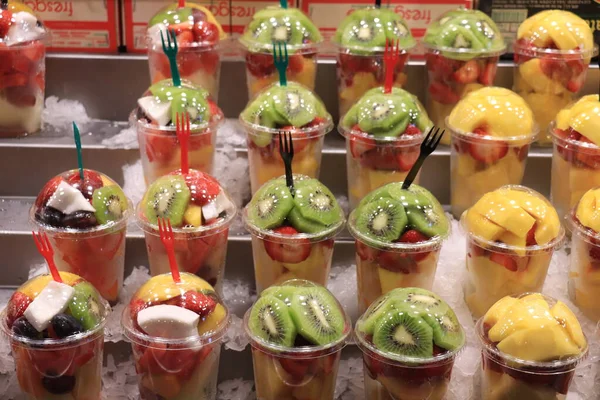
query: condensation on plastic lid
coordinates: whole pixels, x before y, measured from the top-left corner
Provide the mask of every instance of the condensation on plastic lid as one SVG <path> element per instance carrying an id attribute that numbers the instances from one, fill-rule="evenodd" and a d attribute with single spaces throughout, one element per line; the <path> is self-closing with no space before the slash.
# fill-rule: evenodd
<path id="1" fill-rule="evenodd" d="M 130 126 L 136 127 L 138 133 L 141 129 L 144 135 L 151 135 L 155 136 L 168 135 L 176 136 L 176 125 L 162 126 L 154 125 L 140 118 L 143 113 L 138 105 L 131 113 L 129 119 Z M 217 118 L 211 118 L 211 120 L 201 124 L 190 124 L 190 137 L 199 136 L 211 133 L 213 131 L 218 130 L 225 121 L 225 117 L 221 117 Z"/>
<path id="2" fill-rule="evenodd" d="M 401 135 L 396 137 L 386 136 L 380 136 L 371 134 L 358 130 L 353 129 L 343 125 L 342 123 L 338 123 L 338 133 L 349 140 L 353 138 L 360 140 L 375 140 L 377 145 L 381 145 L 392 144 L 398 147 L 406 147 L 420 145 L 423 141 L 426 135 L 424 132 L 417 135 Z"/>
<path id="3" fill-rule="evenodd" d="M 446 117 L 445 122 L 447 129 L 450 130 L 451 135 L 459 138 L 464 141 L 471 142 L 475 141 L 478 142 L 486 141 L 493 142 L 515 142 L 524 145 L 529 144 L 535 141 L 539 133 L 539 127 L 535 121 L 532 131 L 529 135 L 513 136 L 508 137 L 487 135 L 482 135 L 471 132 L 466 132 L 452 126 L 449 122 L 449 117 Z"/>
<path id="4" fill-rule="evenodd" d="M 575 147 L 575 152 L 582 152 L 591 154 L 596 155 L 600 151 L 600 147 L 593 143 L 561 137 L 557 134 L 556 121 L 552 121 L 548 127 L 548 131 L 552 138 L 555 145 L 563 147 L 568 145 Z"/>
<path id="5" fill-rule="evenodd" d="M 591 49 L 576 49 L 568 50 L 552 49 L 535 47 L 523 46 L 517 40 L 513 44 L 513 50 L 515 54 L 532 57 L 539 58 L 564 59 L 567 55 L 569 60 L 572 60 L 573 56 L 578 56 L 583 59 L 589 59 L 598 55 L 599 47 L 596 43 Z"/>
<path id="6" fill-rule="evenodd" d="M 422 44 L 425 49 L 431 51 L 444 53 L 450 56 L 455 55 L 458 57 L 473 56 L 469 58 L 487 58 L 492 57 L 499 56 L 505 53 L 507 49 L 505 44 L 502 48 L 496 49 L 480 49 L 476 50 L 468 48 L 456 48 L 444 46 L 439 46 L 430 44 L 423 42 Z"/>

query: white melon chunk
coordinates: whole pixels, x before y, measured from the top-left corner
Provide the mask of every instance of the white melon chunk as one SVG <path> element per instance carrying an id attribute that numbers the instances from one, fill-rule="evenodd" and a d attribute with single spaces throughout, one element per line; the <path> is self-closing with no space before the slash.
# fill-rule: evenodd
<path id="1" fill-rule="evenodd" d="M 82 211 L 95 212 L 95 209 L 84 196 L 81 192 L 64 181 L 61 181 L 54 193 L 47 202 L 47 206 L 54 208 L 66 214 L 70 214 L 77 211 Z"/>
<path id="2" fill-rule="evenodd" d="M 53 317 L 65 311 L 70 301 L 74 294 L 74 289 L 70 286 L 66 284 L 54 281 L 50 281 L 34 300 L 30 304 L 24 313 L 25 318 L 31 323 L 38 332 L 41 332 L 47 328 Z"/>
<path id="3" fill-rule="evenodd" d="M 151 306 L 139 312 L 137 318 L 137 322 L 144 332 L 153 337 L 158 337 L 176 339 L 184 338 L 198 335 L 198 331 L 199 315 L 194 312 L 184 308 L 172 305 L 163 305 Z"/>

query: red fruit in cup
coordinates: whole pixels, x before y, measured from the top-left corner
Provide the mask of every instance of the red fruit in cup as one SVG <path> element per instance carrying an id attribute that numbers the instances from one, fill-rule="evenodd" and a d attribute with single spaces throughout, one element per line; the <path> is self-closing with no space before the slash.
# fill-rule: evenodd
<path id="1" fill-rule="evenodd" d="M 302 239 L 294 240 L 289 243 L 282 243 L 271 240 L 280 240 L 278 239 L 266 237 L 263 241 L 267 253 L 271 259 L 284 263 L 290 263 L 294 264 L 299 263 L 305 260 L 310 256 L 311 248 L 311 242 L 307 239 Z M 299 234 L 297 230 L 292 227 L 285 226 L 274 229 L 274 232 L 282 235 L 291 236 Z"/>
<path id="2" fill-rule="evenodd" d="M 37 100 L 35 94 L 35 89 L 31 88 L 27 86 L 20 86 L 16 87 L 9 87 L 5 89 L 4 93 L 8 102 L 18 107 L 30 107 L 34 106 Z"/>
<path id="3" fill-rule="evenodd" d="M 379 250 L 369 246 L 365 244 L 358 240 L 356 240 L 355 243 L 356 247 L 356 251 L 359 256 L 362 260 L 368 261 L 372 261 L 376 260 L 379 253 Z"/>
<path id="4" fill-rule="evenodd" d="M 7 323 L 8 327 L 11 327 L 15 320 L 21 317 L 24 313 L 27 308 L 32 301 L 30 297 L 21 292 L 15 291 L 11 297 L 8 304 L 6 313 L 7 317 Z"/>
<path id="5" fill-rule="evenodd" d="M 502 253 L 491 252 L 490 257 L 490 261 L 500 265 L 504 266 L 507 270 L 515 272 L 519 269 L 516 260 L 511 255 Z"/>
<path id="6" fill-rule="evenodd" d="M 479 82 L 484 85 L 489 86 L 493 85 L 497 70 L 497 61 L 489 61 L 482 70 L 482 71 L 479 77 Z"/>
<path id="7" fill-rule="evenodd" d="M 81 180 L 79 170 L 77 170 L 72 172 L 66 177 L 66 181 L 72 186 L 77 189 L 83 194 L 86 199 L 91 200 L 93 196 L 93 192 L 98 189 L 104 186 L 102 179 L 99 173 L 89 170 L 84 170 L 84 177 L 83 181 Z"/>
<path id="8" fill-rule="evenodd" d="M 584 150 L 575 151 L 574 153 L 577 160 L 578 161 L 585 166 L 595 169 L 600 165 L 600 149 L 594 148 L 587 148 Z M 579 141 L 585 143 L 594 144 L 586 137 L 580 134 Z"/>
<path id="9" fill-rule="evenodd" d="M 413 166 L 417 160 L 420 154 L 420 151 L 417 147 L 416 149 L 404 150 L 399 150 L 397 153 L 398 166 L 400 171 L 409 171 Z"/>
<path id="10" fill-rule="evenodd" d="M 520 160 L 518 161 L 523 161 L 527 158 L 529 146 L 527 145 L 523 145 L 525 146 L 517 147 L 513 148 L 513 150 L 517 156 L 517 158 Z"/>
<path id="11" fill-rule="evenodd" d="M 8 32 L 9 29 L 12 24 L 12 18 L 13 14 L 10 10 L 0 10 L 0 38 L 4 38 Z"/>
<path id="12" fill-rule="evenodd" d="M 182 295 L 175 298 L 175 302 L 174 305 L 185 308 L 198 314 L 201 318 L 205 318 L 214 310 L 216 306 L 216 302 L 213 298 L 202 293 L 195 291 L 191 290 L 186 292 Z"/>
<path id="13" fill-rule="evenodd" d="M 301 153 L 308 145 L 312 141 L 308 137 L 297 128 L 293 126 L 284 126 L 279 129 L 282 131 L 290 132 L 292 133 L 294 153 L 297 154 Z M 279 149 L 279 135 L 274 135 L 275 148 Z"/>
<path id="14" fill-rule="evenodd" d="M 398 170 L 399 166 L 398 154 L 395 148 L 389 144 L 384 146 L 380 146 L 361 154 L 360 159 L 360 164 L 365 167 L 380 170 Z"/>
<path id="15" fill-rule="evenodd" d="M 429 240 L 427 236 L 416 230 L 408 230 L 399 238 L 398 242 L 409 243 L 418 243 L 423 242 Z M 422 260 L 428 256 L 430 252 L 421 252 L 419 253 L 413 253 L 412 256 L 417 262 Z"/>
<path id="16" fill-rule="evenodd" d="M 184 178 L 191 193 L 191 202 L 200 206 L 204 206 L 217 197 L 221 190 L 220 186 L 217 180 L 211 176 L 203 172 L 195 170 L 191 170 Z M 171 174 L 181 174 L 181 170 L 177 170 Z"/>
<path id="17" fill-rule="evenodd" d="M 132 301 L 129 306 L 130 316 L 131 320 L 132 320 L 134 325 L 137 329 L 141 330 L 137 322 L 137 317 L 139 312 L 144 309 L 148 307 L 149 305 L 141 299 L 137 299 L 133 301 Z"/>
<path id="18" fill-rule="evenodd" d="M 475 82 L 478 80 L 480 73 L 480 68 L 476 60 L 469 60 L 460 67 L 453 75 L 454 80 L 459 83 L 463 84 L 467 84 Z"/>
<path id="19" fill-rule="evenodd" d="M 276 357 L 282 368 L 296 380 L 298 381 L 302 381 L 308 377 L 313 374 L 316 368 L 316 359 L 298 359 L 282 357 Z"/>
<path id="20" fill-rule="evenodd" d="M 600 247 L 592 244 L 590 244 L 589 249 L 589 257 L 593 259 L 593 260 L 600 261 Z"/>
<path id="21" fill-rule="evenodd" d="M 177 149 L 177 144 L 176 139 L 174 136 L 162 134 L 152 134 L 146 136 L 146 153 L 150 162 L 166 163 L 170 161 Z"/>
<path id="22" fill-rule="evenodd" d="M 125 232 L 118 232 L 100 236 L 90 237 L 86 240 L 90 253 L 98 255 L 103 260 L 112 260 L 117 254 L 125 237 Z"/>
<path id="23" fill-rule="evenodd" d="M 453 92 L 453 91 L 450 87 L 443 83 L 434 81 L 430 83 L 428 90 L 433 100 L 439 103 L 446 104 L 453 104 L 457 103 L 460 99 L 459 95 Z"/>
<path id="24" fill-rule="evenodd" d="M 196 42 L 204 43 L 208 43 L 212 44 L 217 42 L 219 39 L 219 32 L 218 27 L 214 24 L 205 20 L 203 21 L 199 21 L 195 23 L 193 29 L 193 33 L 195 37 Z"/>
<path id="25" fill-rule="evenodd" d="M 269 54 L 248 52 L 246 55 L 246 64 L 247 68 L 251 75 L 255 77 L 260 78 L 270 75 L 274 73 L 276 69 L 274 63 L 273 56 Z"/>
<path id="26" fill-rule="evenodd" d="M 177 33 L 177 43 L 178 47 L 186 47 L 193 43 L 194 41 L 194 34 L 191 30 L 187 29 L 182 31 L 180 32 L 182 33 Z"/>
<path id="27" fill-rule="evenodd" d="M 566 87 L 570 92 L 575 93 L 579 92 L 583 86 L 585 82 L 585 74 L 581 73 L 581 74 L 573 76 L 573 78 L 567 82 Z"/>
<path id="28" fill-rule="evenodd" d="M 428 53 L 425 55 L 427 68 L 434 80 L 441 81 L 448 81 L 453 74 L 455 69 L 456 69 L 457 61 L 450 59 L 438 54 Z"/>
<path id="29" fill-rule="evenodd" d="M 405 135 L 414 136 L 422 134 L 422 132 L 419 128 L 412 124 L 409 124 L 405 130 L 403 134 Z"/>
<path id="30" fill-rule="evenodd" d="M 296 74 L 300 73 L 303 69 L 304 67 L 304 63 L 303 56 L 300 54 L 289 55 L 288 72 L 292 74 Z"/>
<path id="31" fill-rule="evenodd" d="M 201 53 L 200 57 L 202 69 L 207 72 L 206 73 L 211 75 L 215 73 L 219 65 L 220 60 L 218 52 L 213 50 L 209 50 Z"/>
<path id="32" fill-rule="evenodd" d="M 28 82 L 28 77 L 26 74 L 18 72 L 13 72 L 15 73 L 5 74 L 0 81 L 0 89 L 16 87 L 26 86 Z"/>
<path id="33" fill-rule="evenodd" d="M 32 42 L 31 44 L 26 46 L 21 49 L 21 54 L 23 54 L 30 62 L 35 63 L 39 61 L 44 55 L 45 51 L 44 45 L 39 42 Z"/>
<path id="34" fill-rule="evenodd" d="M 418 268 L 417 261 L 412 253 L 408 253 L 391 251 L 381 251 L 377 259 L 379 266 L 387 270 L 394 272 L 406 274 L 414 273 L 418 272 Z M 420 253 L 416 254 L 420 257 Z"/>
<path id="35" fill-rule="evenodd" d="M 537 242 L 535 238 L 535 232 L 537 227 L 537 223 L 534 223 L 534 224 L 530 230 L 529 231 L 526 238 L 526 246 L 532 246 L 537 245 Z"/>
<path id="36" fill-rule="evenodd" d="M 346 75 L 353 75 L 359 72 L 377 72 L 377 64 L 373 57 L 368 57 L 356 55 L 346 54 L 340 54 L 338 62 L 342 71 Z"/>
<path id="37" fill-rule="evenodd" d="M 46 204 L 47 202 L 54 193 L 59 184 L 63 181 L 63 178 L 59 176 L 53 178 L 49 181 L 46 184 L 42 189 L 36 200 L 35 204 L 38 209 Z"/>
<path id="38" fill-rule="evenodd" d="M 469 151 L 472 157 L 476 160 L 483 163 L 490 164 L 494 163 L 504 157 L 508 151 L 508 144 L 505 142 L 491 139 L 489 140 L 479 140 L 473 137 L 469 145 Z M 484 128 L 475 128 L 473 133 L 482 137 L 488 135 Z"/>
<path id="39" fill-rule="evenodd" d="M 350 152 L 354 158 L 360 158 L 361 155 L 366 152 L 376 148 L 376 142 L 373 138 L 357 136 L 358 135 L 351 135 L 349 139 Z"/>

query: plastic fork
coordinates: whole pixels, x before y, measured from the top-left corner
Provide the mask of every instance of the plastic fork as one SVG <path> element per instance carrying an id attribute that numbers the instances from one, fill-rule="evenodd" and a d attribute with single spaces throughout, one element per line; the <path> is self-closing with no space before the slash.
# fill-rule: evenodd
<path id="1" fill-rule="evenodd" d="M 165 39 L 162 30 L 161 33 L 161 39 L 163 50 L 169 61 L 172 78 L 174 86 L 178 87 L 181 86 L 181 80 L 177 65 L 176 58 L 178 51 L 178 46 L 177 41 L 176 34 L 174 30 L 167 30 L 166 37 L 167 35 L 167 41 L 165 44 Z"/>
<path id="2" fill-rule="evenodd" d="M 279 151 L 283 161 L 284 161 L 286 180 L 286 184 L 290 190 L 293 197 L 295 195 L 292 170 L 292 162 L 294 154 L 292 135 L 292 133 L 288 131 L 284 132 L 278 132 L 279 147 Z"/>
<path id="3" fill-rule="evenodd" d="M 288 54 L 287 47 L 286 43 L 282 42 L 273 42 L 273 50 L 274 64 L 279 74 L 279 80 L 281 86 L 287 86 L 287 81 L 286 72 L 288 65 L 289 59 Z"/>
<path id="4" fill-rule="evenodd" d="M 32 231 L 34 241 L 39 253 L 43 256 L 47 263 L 51 274 L 53 278 L 56 282 L 62 283 L 63 281 L 58 271 L 54 261 L 54 251 L 47 235 L 45 232 L 37 233 Z"/>
<path id="5" fill-rule="evenodd" d="M 188 174 L 189 170 L 188 150 L 189 138 L 191 133 L 189 112 L 184 114 L 178 113 L 176 115 L 176 134 L 180 144 L 181 150 L 181 170 L 184 175 Z"/>
<path id="6" fill-rule="evenodd" d="M 399 40 L 393 40 L 389 41 L 386 38 L 385 50 L 383 60 L 384 58 L 385 74 L 384 89 L 384 93 L 391 93 L 393 81 L 393 74 L 400 57 L 400 51 Z"/>
<path id="7" fill-rule="evenodd" d="M 169 261 L 171 273 L 174 281 L 178 284 L 181 280 L 180 275 L 177 265 L 174 248 L 174 237 L 172 228 L 170 220 L 167 218 L 160 218 L 159 216 L 158 221 L 159 232 L 161 241 L 166 249 Z"/>
<path id="8" fill-rule="evenodd" d="M 441 134 L 439 128 L 432 126 L 423 142 L 421 143 L 419 156 L 417 160 L 409 172 L 406 178 L 403 183 L 402 188 L 407 190 L 413 182 L 417 175 L 417 174 L 426 158 L 436 149 L 439 143 L 445 132 L 445 130 L 441 130 Z"/>

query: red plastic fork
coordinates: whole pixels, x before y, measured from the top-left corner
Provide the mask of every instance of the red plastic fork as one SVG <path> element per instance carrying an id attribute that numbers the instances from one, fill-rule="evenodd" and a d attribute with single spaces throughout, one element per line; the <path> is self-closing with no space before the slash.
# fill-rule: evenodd
<path id="1" fill-rule="evenodd" d="M 54 251 L 47 235 L 45 232 L 37 233 L 32 231 L 34 241 L 39 253 L 43 256 L 47 263 L 51 274 L 53 278 L 57 282 L 62 283 L 63 281 L 58 271 L 53 258 L 54 254 Z"/>
<path id="2" fill-rule="evenodd" d="M 385 75 L 384 88 L 384 93 L 391 93 L 393 81 L 393 75 L 400 58 L 400 54 L 399 39 L 390 41 L 386 38 L 386 42 L 384 56 Z"/>
<path id="3" fill-rule="evenodd" d="M 187 175 L 189 171 L 188 149 L 189 143 L 189 138 L 191 133 L 189 113 L 186 112 L 185 114 L 177 113 L 176 118 L 176 134 L 180 144 L 181 152 L 181 166 L 182 174 Z"/>
<path id="4" fill-rule="evenodd" d="M 160 236 L 162 242 L 167 252 L 168 257 L 170 266 L 171 273 L 174 281 L 178 284 L 181 280 L 180 275 L 177 265 L 174 248 L 174 237 L 172 228 L 170 220 L 166 218 L 158 218 L 158 224 Z"/>

